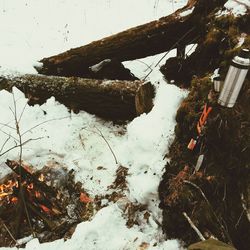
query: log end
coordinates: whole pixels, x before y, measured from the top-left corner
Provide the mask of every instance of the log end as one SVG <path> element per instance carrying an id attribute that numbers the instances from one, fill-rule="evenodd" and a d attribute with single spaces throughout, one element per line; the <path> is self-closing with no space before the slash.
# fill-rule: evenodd
<path id="1" fill-rule="evenodd" d="M 135 97 L 135 104 L 137 116 L 143 113 L 147 113 L 150 112 L 153 107 L 153 100 L 155 96 L 155 89 L 153 85 L 149 82 L 143 84 L 138 90 Z"/>

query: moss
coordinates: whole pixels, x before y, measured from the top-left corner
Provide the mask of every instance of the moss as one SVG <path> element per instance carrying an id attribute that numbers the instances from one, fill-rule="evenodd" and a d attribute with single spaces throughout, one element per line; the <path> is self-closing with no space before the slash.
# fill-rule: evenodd
<path id="1" fill-rule="evenodd" d="M 161 67 L 161 71 L 167 80 L 174 80 L 176 85 L 187 87 L 190 87 L 194 75 L 200 78 L 202 78 L 212 72 L 217 68 L 221 68 L 221 74 L 225 76 L 228 67 L 233 57 L 238 54 L 239 50 L 242 48 L 250 47 L 250 37 L 249 39 L 250 28 L 249 24 L 250 20 L 250 14 L 242 16 L 236 17 L 230 14 L 217 17 L 214 12 L 208 17 L 209 21 L 200 32 L 200 37 L 195 52 L 186 58 L 171 58 L 167 60 L 165 65 Z M 240 47 L 238 45 L 239 39 L 244 32 L 246 36 L 244 44 Z"/>
<path id="2" fill-rule="evenodd" d="M 196 77 L 192 79 L 189 95 L 182 103 L 177 112 L 176 118 L 177 124 L 175 129 L 176 137 L 170 148 L 167 156 L 171 159 L 170 164 L 166 166 L 166 170 L 159 188 L 159 192 L 163 211 L 163 225 L 165 233 L 173 237 L 177 237 L 183 240 L 188 244 L 197 240 L 197 236 L 193 232 L 190 226 L 181 215 L 184 210 L 191 215 L 192 219 L 201 231 L 205 234 L 212 234 L 221 240 L 227 242 L 231 238 L 235 246 L 239 249 L 246 249 L 249 244 L 249 226 L 246 214 L 242 214 L 241 193 L 246 195 L 249 189 L 250 178 L 249 174 L 250 162 L 250 86 L 249 75 L 246 79 L 236 104 L 232 109 L 222 107 L 217 104 L 218 95 L 212 91 L 212 83 L 210 79 L 211 74 L 201 78 Z M 214 108 L 208 119 L 199 142 L 193 151 L 187 150 L 187 144 L 191 138 L 196 138 L 197 134 L 196 125 L 205 103 L 207 103 Z M 189 166 L 189 174 L 187 178 L 202 189 L 211 205 L 205 203 L 201 193 L 191 187 L 187 187 L 182 183 L 176 182 L 176 179 L 183 171 L 184 166 Z M 192 174 L 199 154 L 204 154 L 204 161 L 199 173 Z M 219 221 L 215 218 L 214 213 L 225 222 L 228 232 L 222 228 Z M 238 221 L 241 214 L 243 215 L 238 223 Z"/>

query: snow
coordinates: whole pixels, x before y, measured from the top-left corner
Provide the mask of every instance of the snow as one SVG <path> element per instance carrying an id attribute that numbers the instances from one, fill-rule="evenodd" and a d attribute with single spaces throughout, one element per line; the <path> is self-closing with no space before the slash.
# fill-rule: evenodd
<path id="1" fill-rule="evenodd" d="M 39 60 L 45 57 L 60 53 L 71 48 L 77 47 L 116 33 L 128 28 L 148 22 L 169 14 L 186 4 L 187 0 L 163 0 L 101 0 L 53 0 L 38 0 L 34 1 L 30 0 L 0 0 L 0 32 L 1 36 L 0 43 L 0 70 L 3 71 L 7 69 L 24 73 L 37 73 L 33 67 Z"/>
<path id="2" fill-rule="evenodd" d="M 177 53 L 173 51 L 133 61 L 124 62 L 125 66 L 142 79 L 149 73 L 148 79 L 156 85 L 156 96 L 154 102 L 154 107 L 149 114 L 143 114 L 126 125 L 115 125 L 83 111 L 78 114 L 70 113 L 64 105 L 60 104 L 52 97 L 43 105 L 27 106 L 27 100 L 19 90 L 13 88 L 13 95 L 6 91 L 0 91 L 0 139 L 1 153 L 19 143 L 15 127 L 15 107 L 23 142 L 27 142 L 23 147 L 22 159 L 38 169 L 46 165 L 59 164 L 75 171 L 77 180 L 82 182 L 85 190 L 92 196 L 110 193 L 109 187 L 116 177 L 116 171 L 119 166 L 123 166 L 129 169 L 127 178 L 128 186 L 123 192 L 123 197 L 115 203 L 103 198 L 102 203 L 108 205 L 96 213 L 90 221 L 80 223 L 71 239 L 66 241 L 60 240 L 48 243 L 40 244 L 37 239 L 33 239 L 26 245 L 26 249 L 84 249 L 88 250 L 95 249 L 138 249 L 143 242 L 149 245 L 148 249 L 164 249 L 173 250 L 181 248 L 177 240 L 165 240 L 161 230 L 157 223 L 161 221 L 161 211 L 158 207 L 159 202 L 157 190 L 166 162 L 163 158 L 174 136 L 175 118 L 176 111 L 182 99 L 186 96 L 187 92 L 165 82 L 162 76 L 159 72 L 159 68 L 169 56 L 173 56 Z M 186 4 L 186 0 L 177 1 L 145 0 L 106 0 L 101 2 L 97 0 L 72 1 L 60 0 L 39 0 L 35 1 L 27 0 L 0 0 L 0 30 L 1 34 L 0 45 L 0 74 L 11 76 L 15 74 L 30 73 L 36 73 L 33 67 L 40 59 L 118 32 L 130 27 L 154 20 L 171 13 Z M 142 204 L 147 206 L 147 210 L 151 215 L 148 222 L 143 218 L 143 214 L 139 214 L 140 223 L 129 228 L 125 224 L 127 215 L 124 209 L 127 203 Z M 9 172 L 4 163 L 8 159 L 18 159 L 20 149 L 16 148 L 0 157 L 0 179 Z M 117 165 L 108 146 L 101 136 L 100 131 L 108 142 L 118 161 Z"/>
<path id="3" fill-rule="evenodd" d="M 224 7 L 227 9 L 223 11 L 221 11 L 217 14 L 220 16 L 223 15 L 232 14 L 236 16 L 242 15 L 246 14 L 250 7 L 250 1 L 248 0 L 229 0 L 225 3 Z"/>
<path id="4" fill-rule="evenodd" d="M 27 100 L 19 90 L 14 89 L 14 97 L 17 103 L 17 116 L 22 116 L 20 123 L 20 129 L 23 141 L 31 139 L 42 138 L 37 141 L 32 141 L 23 146 L 23 160 L 39 168 L 56 162 L 76 171 L 77 180 L 83 182 L 85 189 L 91 196 L 108 193 L 108 186 L 112 184 L 118 166 L 115 162 L 109 149 L 102 138 L 94 132 L 101 131 L 113 149 L 120 165 L 129 167 L 128 182 L 128 189 L 125 193 L 128 201 L 148 205 L 148 211 L 161 222 L 161 212 L 158 207 L 158 197 L 157 188 L 162 175 L 165 162 L 163 158 L 167 148 L 173 137 L 175 122 L 174 118 L 177 107 L 186 93 L 174 86 L 160 83 L 158 87 L 153 110 L 148 115 L 144 114 L 134 120 L 125 127 L 113 125 L 85 112 L 69 115 L 66 107 L 58 103 L 52 97 L 42 106 L 35 105 L 34 107 L 25 106 Z M 154 244 L 154 239 L 159 239 L 158 246 L 163 238 L 161 231 L 152 218 L 150 225 L 143 222 L 139 227 L 135 226 L 130 229 L 126 228 L 126 220 L 120 216 L 121 210 L 117 205 L 110 203 L 108 207 L 112 207 L 112 216 L 109 215 L 110 210 L 103 209 L 97 213 L 86 228 L 86 222 L 81 223 L 78 230 L 87 230 L 86 235 L 90 234 L 93 226 L 98 232 L 96 238 L 100 235 L 114 248 L 109 247 L 105 249 L 120 249 L 116 244 L 121 244 L 128 249 L 134 249 L 133 244 L 139 245 L 144 241 Z M 13 95 L 5 91 L 0 91 L 0 100 L 1 124 L 8 124 L 8 128 L 3 125 L 0 131 L 4 131 L 0 138 L 0 145 L 4 144 L 9 135 L 16 138 L 14 119 L 11 109 L 14 110 Z M 3 162 L 7 159 L 18 159 L 18 148 L 2 156 L 0 160 Z M 85 238 L 84 245 L 89 244 L 89 249 L 103 249 L 103 241 L 98 241 L 95 246 L 97 248 L 92 248 L 93 238 Z M 72 239 L 66 242 L 64 248 L 68 249 L 70 243 L 70 249 L 79 249 L 74 246 L 77 235 L 77 230 Z M 40 244 L 38 250 L 50 246 L 54 248 L 57 243 Z M 8 141 L 3 150 L 6 150 L 14 145 L 14 139 Z M 115 235 L 118 241 L 110 242 L 110 235 Z M 30 242 L 38 247 L 36 239 Z M 106 216 L 110 216 L 105 220 L 98 220 Z M 82 231 L 80 237 L 77 242 L 84 236 Z M 98 166 L 102 166 L 103 170 L 98 170 Z M 123 235 L 124 239 L 120 239 L 119 235 Z M 27 245 L 27 249 L 33 249 L 29 245 Z M 100 228 L 106 221 L 106 225 Z M 139 239 L 134 243 L 135 238 Z M 11 108 L 6 110 L 6 106 Z M 103 216 L 98 216 L 99 212 Z M 126 229 L 126 233 L 122 232 Z"/>
<path id="5" fill-rule="evenodd" d="M 58 248 L 63 249 L 71 249 L 80 250 L 84 249 L 93 250 L 99 249 L 108 250 L 115 250 L 122 249 L 126 250 L 133 249 L 139 249 L 140 242 L 148 241 L 148 239 L 145 235 L 135 228 L 129 229 L 125 226 L 121 211 L 117 207 L 116 205 L 112 205 L 105 208 L 98 212 L 95 217 L 91 222 L 85 222 L 78 225 L 76 230 L 72 238 L 65 242 L 62 240 L 58 240 L 54 242 L 50 243 L 39 244 L 38 240 L 35 239 L 28 243 L 26 247 L 27 250 L 53 250 Z M 161 245 L 165 248 L 154 247 L 154 249 L 164 249 L 173 250 L 178 249 L 178 243 L 173 240 L 169 240 Z M 109 228 L 107 231 L 107 224 Z"/>
<path id="6" fill-rule="evenodd" d="M 37 238 L 28 242 L 25 249 L 29 250 L 72 249 L 100 250 L 139 249 L 143 243 L 148 244 L 148 249 L 161 250 L 176 250 L 181 248 L 177 240 L 165 240 L 158 223 L 162 220 L 157 189 L 163 173 L 166 162 L 163 158 L 174 137 L 175 117 L 176 111 L 187 92 L 165 82 L 164 78 L 159 72 L 160 67 L 168 57 L 176 55 L 176 50 L 172 51 L 134 61 L 123 62 L 137 77 L 151 81 L 156 86 L 156 96 L 154 102 L 154 107 L 150 113 L 141 115 L 126 125 L 115 125 L 82 111 L 78 114 L 70 113 L 64 105 L 60 104 L 52 97 L 44 105 L 26 106 L 27 100 L 19 90 L 13 88 L 13 95 L 4 90 L 0 91 L 0 154 L 18 143 L 18 136 L 16 132 L 13 111 L 15 110 L 14 99 L 16 103 L 16 110 L 23 142 L 28 141 L 23 147 L 22 159 L 38 169 L 46 165 L 59 164 L 75 171 L 77 180 L 82 182 L 85 190 L 93 197 L 110 193 L 109 187 L 115 179 L 117 167 L 122 166 L 129 168 L 127 177 L 128 187 L 122 193 L 123 197 L 116 202 L 110 202 L 106 199 L 102 199 L 102 204 L 107 206 L 97 212 L 90 221 L 83 222 L 78 225 L 71 239 L 64 241 L 63 239 L 47 243 L 40 244 Z M 90 42 L 121 31 L 125 29 L 151 21 L 167 15 L 186 4 L 188 0 L 126 0 L 82 0 L 53 0 L 0 0 L 0 74 L 12 76 L 13 74 L 36 73 L 33 67 L 41 58 L 62 52 L 68 49 L 86 44 Z M 126 204 L 145 204 L 150 215 L 148 222 L 143 218 L 143 214 L 138 214 L 140 224 L 127 228 L 126 223 L 127 214 L 125 209 Z M 0 157 L 0 178 L 6 175 L 9 171 L 4 163 L 8 159 L 18 159 L 19 149 L 15 148 Z M 229 0 L 224 7 L 233 14 L 238 15 L 246 12 L 245 4 L 249 4 L 249 0 L 241 0 L 242 4 Z M 117 165 L 107 144 L 102 138 L 101 134 L 106 138 L 118 161 Z M 190 45 L 186 53 L 192 53 L 195 45 Z M 10 248 L 0 248 L 5 250 Z"/>
<path id="7" fill-rule="evenodd" d="M 194 8 L 194 7 L 181 13 L 180 14 L 181 17 L 184 17 L 191 14 L 193 12 Z"/>

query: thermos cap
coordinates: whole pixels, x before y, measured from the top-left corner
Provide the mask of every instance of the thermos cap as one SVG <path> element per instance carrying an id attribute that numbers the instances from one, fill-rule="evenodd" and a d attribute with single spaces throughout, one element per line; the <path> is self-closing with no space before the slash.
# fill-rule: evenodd
<path id="1" fill-rule="evenodd" d="M 250 58 L 250 50 L 246 48 L 247 49 L 242 49 L 239 54 L 239 57 L 246 58 L 246 59 Z"/>

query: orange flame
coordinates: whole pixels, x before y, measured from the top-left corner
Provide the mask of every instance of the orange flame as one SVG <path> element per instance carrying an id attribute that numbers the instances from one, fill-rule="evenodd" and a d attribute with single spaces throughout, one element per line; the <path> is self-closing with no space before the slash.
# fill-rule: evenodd
<path id="1" fill-rule="evenodd" d="M 7 196 L 13 193 L 13 189 L 14 187 L 18 187 L 18 182 L 15 180 L 8 180 L 7 183 L 5 183 L 1 185 L 0 186 L 0 200 L 6 196 Z"/>
<path id="2" fill-rule="evenodd" d="M 39 181 L 43 182 L 45 178 L 42 172 L 41 174 L 38 178 Z"/>

